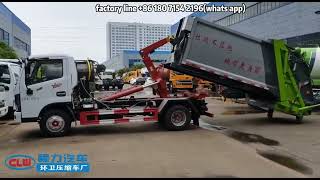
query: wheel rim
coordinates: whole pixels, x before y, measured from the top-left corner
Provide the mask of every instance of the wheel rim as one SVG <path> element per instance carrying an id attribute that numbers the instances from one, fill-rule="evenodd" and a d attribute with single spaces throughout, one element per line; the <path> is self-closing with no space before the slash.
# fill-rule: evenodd
<path id="1" fill-rule="evenodd" d="M 186 120 L 186 115 L 184 111 L 179 110 L 174 112 L 173 112 L 171 116 L 171 122 L 176 126 L 183 126 L 185 124 Z"/>
<path id="2" fill-rule="evenodd" d="M 47 129 L 52 132 L 58 132 L 62 130 L 64 128 L 65 124 L 65 123 L 62 117 L 55 115 L 50 117 L 49 117 L 46 123 Z"/>

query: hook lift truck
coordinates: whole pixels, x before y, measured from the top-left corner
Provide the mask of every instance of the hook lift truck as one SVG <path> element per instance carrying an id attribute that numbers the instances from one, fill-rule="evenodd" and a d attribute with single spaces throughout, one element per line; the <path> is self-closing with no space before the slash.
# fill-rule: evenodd
<path id="1" fill-rule="evenodd" d="M 148 70 L 153 81 L 144 85 L 134 86 L 111 95 L 95 98 L 89 87 L 89 83 L 94 81 L 94 69 L 91 61 L 76 62 L 72 57 L 64 55 L 54 55 L 32 56 L 25 60 L 15 98 L 15 120 L 19 122 L 38 122 L 42 133 L 47 136 L 62 136 L 69 132 L 72 121 L 80 121 L 80 125 L 88 125 L 122 123 L 134 121 L 157 121 L 168 130 L 183 130 L 187 128 L 192 120 L 194 125 L 199 125 L 199 117 L 204 114 L 213 118 L 213 114 L 208 113 L 205 101 L 206 93 L 200 91 L 194 92 L 185 92 L 177 96 L 169 95 L 166 83 L 169 69 L 243 91 L 256 106 L 267 111 L 270 119 L 275 110 L 296 116 L 297 122 L 301 121 L 303 116 L 311 114 L 311 109 L 320 105 L 313 100 L 310 73 L 305 71 L 306 65 L 292 49 L 279 40 L 267 41 L 262 41 L 194 17 L 181 18 L 175 39 L 169 36 L 139 51 L 144 63 Z M 155 67 L 149 55 L 157 49 L 170 42 L 173 46 L 174 62 L 160 65 Z M 141 91 L 150 86 L 158 96 L 141 98 L 123 98 Z"/>

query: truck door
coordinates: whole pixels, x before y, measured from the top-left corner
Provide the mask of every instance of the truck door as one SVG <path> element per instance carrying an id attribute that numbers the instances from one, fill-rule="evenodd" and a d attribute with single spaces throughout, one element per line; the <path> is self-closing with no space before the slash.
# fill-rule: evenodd
<path id="1" fill-rule="evenodd" d="M 20 86 L 21 98 L 21 106 L 22 118 L 34 118 L 38 117 L 40 112 L 46 105 L 54 103 L 63 102 L 67 101 L 68 98 L 67 93 L 67 78 L 63 77 L 64 73 L 62 72 L 66 72 L 66 67 L 63 66 L 63 59 L 39 59 L 41 60 L 34 59 L 30 59 L 26 68 L 26 74 L 25 81 L 26 86 Z"/>

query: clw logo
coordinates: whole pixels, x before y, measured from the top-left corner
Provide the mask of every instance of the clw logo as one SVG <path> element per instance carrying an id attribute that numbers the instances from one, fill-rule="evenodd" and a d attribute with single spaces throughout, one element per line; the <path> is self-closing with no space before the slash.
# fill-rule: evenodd
<path id="1" fill-rule="evenodd" d="M 15 170 L 25 170 L 33 168 L 35 165 L 35 161 L 33 157 L 28 155 L 17 154 L 15 155 L 11 155 L 7 157 L 5 161 L 5 165 L 10 169 Z"/>

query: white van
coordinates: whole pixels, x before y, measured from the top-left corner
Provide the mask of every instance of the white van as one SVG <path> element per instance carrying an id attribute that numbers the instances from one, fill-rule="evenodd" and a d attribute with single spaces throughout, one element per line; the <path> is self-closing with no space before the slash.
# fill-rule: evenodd
<path id="1" fill-rule="evenodd" d="M 6 104 L 8 107 L 5 115 L 4 116 L 6 115 L 13 118 L 14 108 L 14 91 L 18 82 L 17 82 L 19 78 L 21 69 L 21 64 L 19 60 L 15 59 L 0 59 L 0 86 L 1 86 L 5 89 L 4 93 L 4 97 L 1 97 L 0 101 L 4 100 Z"/>

